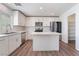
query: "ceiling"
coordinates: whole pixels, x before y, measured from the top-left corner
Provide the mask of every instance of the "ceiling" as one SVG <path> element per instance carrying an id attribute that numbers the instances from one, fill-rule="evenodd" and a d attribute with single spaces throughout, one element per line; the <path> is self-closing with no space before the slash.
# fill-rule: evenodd
<path id="1" fill-rule="evenodd" d="M 60 15 L 68 10 L 75 5 L 77 4 L 75 3 L 24 3 L 18 4 L 10 3 L 6 3 L 8 4 L 4 4 L 14 10 L 20 10 L 22 12 L 27 16 L 60 16 Z"/>

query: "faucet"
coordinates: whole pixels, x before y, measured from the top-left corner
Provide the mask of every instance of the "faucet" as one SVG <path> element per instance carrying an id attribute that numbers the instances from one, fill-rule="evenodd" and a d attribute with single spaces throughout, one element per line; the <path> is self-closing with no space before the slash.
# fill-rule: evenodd
<path id="1" fill-rule="evenodd" d="M 11 30 L 12 29 L 10 24 L 9 24 L 7 25 L 6 26 L 6 33 L 10 32 L 9 31 L 9 28 Z"/>

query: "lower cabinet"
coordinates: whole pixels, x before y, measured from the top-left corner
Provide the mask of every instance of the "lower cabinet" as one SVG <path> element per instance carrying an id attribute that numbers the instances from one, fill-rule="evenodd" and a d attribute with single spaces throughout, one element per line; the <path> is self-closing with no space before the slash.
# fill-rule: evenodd
<path id="1" fill-rule="evenodd" d="M 19 47 L 21 44 L 21 34 L 17 34 L 19 35 L 16 35 L 15 39 L 16 37 L 16 47 Z"/>
<path id="2" fill-rule="evenodd" d="M 9 36 L 9 54 L 13 52 L 16 48 L 17 47 L 16 44 L 16 39 L 14 34 L 13 36 Z"/>
<path id="3" fill-rule="evenodd" d="M 11 53 L 21 45 L 21 35 L 19 34 L 15 34 L 17 35 L 9 36 L 9 55 Z"/>
<path id="4" fill-rule="evenodd" d="M 0 56 L 4 56 L 8 55 L 8 37 L 1 37 L 0 40 Z"/>
<path id="5" fill-rule="evenodd" d="M 21 45 L 21 34 L 17 33 L 17 34 L 10 35 L 6 37 L 0 37 L 0 56 L 6 56 L 10 54 Z"/>

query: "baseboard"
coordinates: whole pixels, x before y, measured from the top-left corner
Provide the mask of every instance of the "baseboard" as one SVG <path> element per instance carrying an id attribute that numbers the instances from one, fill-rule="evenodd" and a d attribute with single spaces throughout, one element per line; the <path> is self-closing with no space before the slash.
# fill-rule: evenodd
<path id="1" fill-rule="evenodd" d="M 78 50 L 79 52 L 79 49 L 75 49 Z"/>

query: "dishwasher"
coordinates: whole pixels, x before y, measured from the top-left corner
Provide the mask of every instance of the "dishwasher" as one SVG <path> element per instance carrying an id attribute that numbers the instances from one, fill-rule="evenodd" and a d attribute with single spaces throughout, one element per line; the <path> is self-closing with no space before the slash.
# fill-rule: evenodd
<path id="1" fill-rule="evenodd" d="M 23 45 L 26 41 L 26 32 L 22 32 L 21 35 L 21 41 Z"/>

